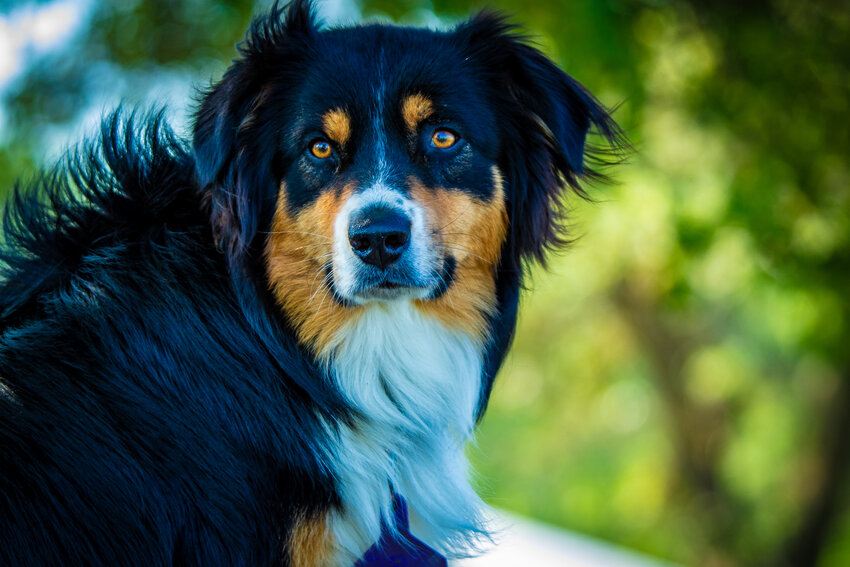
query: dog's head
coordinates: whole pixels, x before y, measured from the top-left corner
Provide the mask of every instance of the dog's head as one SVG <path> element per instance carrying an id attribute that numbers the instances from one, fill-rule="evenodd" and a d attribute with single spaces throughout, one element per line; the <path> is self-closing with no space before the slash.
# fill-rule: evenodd
<path id="1" fill-rule="evenodd" d="M 501 17 L 484 13 L 447 32 L 377 25 L 322 30 L 317 27 L 308 2 L 296 1 L 285 11 L 277 7 L 253 24 L 238 60 L 201 101 L 194 139 L 199 179 L 211 198 L 212 218 L 219 242 L 234 264 L 247 261 L 262 262 L 268 286 L 304 344 L 321 354 L 336 330 L 367 304 L 410 300 L 421 310 L 483 342 L 496 304 L 496 271 L 519 274 L 527 260 L 542 259 L 546 248 L 561 242 L 560 205 L 563 191 L 589 172 L 584 168 L 585 139 L 592 126 L 609 139 L 617 137 L 617 126 L 588 92 L 521 37 Z"/>

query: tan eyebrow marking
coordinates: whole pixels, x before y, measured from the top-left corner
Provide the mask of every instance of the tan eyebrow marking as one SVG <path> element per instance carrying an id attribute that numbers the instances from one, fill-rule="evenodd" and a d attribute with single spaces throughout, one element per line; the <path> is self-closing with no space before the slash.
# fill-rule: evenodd
<path id="1" fill-rule="evenodd" d="M 347 113 L 341 108 L 335 108 L 325 113 L 322 117 L 323 126 L 325 131 L 330 138 L 340 146 L 344 145 L 350 137 L 351 133 L 351 122 Z"/>
<path id="2" fill-rule="evenodd" d="M 432 100 L 423 95 L 418 93 L 409 96 L 405 98 L 402 104 L 402 115 L 409 132 L 415 132 L 420 122 L 429 117 L 434 112 Z"/>

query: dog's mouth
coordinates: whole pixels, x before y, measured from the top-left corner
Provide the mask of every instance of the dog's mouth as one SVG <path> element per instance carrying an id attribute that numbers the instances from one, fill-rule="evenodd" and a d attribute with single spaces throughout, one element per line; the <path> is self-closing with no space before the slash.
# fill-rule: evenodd
<path id="1" fill-rule="evenodd" d="M 419 289 L 389 282 L 361 290 L 356 294 L 356 298 L 362 303 L 370 301 L 390 301 L 411 298 L 418 298 L 421 294 Z"/>
<path id="2" fill-rule="evenodd" d="M 332 268 L 330 268 L 329 279 L 334 287 L 334 296 L 342 303 L 346 305 L 359 305 L 376 301 L 390 301 L 410 299 L 427 300 L 435 300 L 443 296 L 453 284 L 456 262 L 453 257 L 447 257 L 442 261 L 439 269 L 435 270 L 425 278 L 419 278 L 413 277 L 400 270 L 393 270 L 386 272 L 361 272 L 358 276 L 357 280 L 348 293 L 341 292 L 336 284 Z"/>

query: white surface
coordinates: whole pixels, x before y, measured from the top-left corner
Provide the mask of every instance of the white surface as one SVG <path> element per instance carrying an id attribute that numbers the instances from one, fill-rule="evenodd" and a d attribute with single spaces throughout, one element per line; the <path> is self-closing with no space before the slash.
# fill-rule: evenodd
<path id="1" fill-rule="evenodd" d="M 570 533 L 551 526 L 516 516 L 499 513 L 496 520 L 498 525 L 504 527 L 496 537 L 496 546 L 489 552 L 480 557 L 451 562 L 451 567 L 673 567 L 669 564 L 592 538 Z"/>

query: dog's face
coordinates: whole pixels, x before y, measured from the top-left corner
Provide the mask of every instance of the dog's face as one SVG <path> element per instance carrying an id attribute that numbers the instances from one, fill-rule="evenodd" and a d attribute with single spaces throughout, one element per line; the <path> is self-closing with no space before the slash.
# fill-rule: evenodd
<path id="1" fill-rule="evenodd" d="M 575 185 L 582 168 L 585 134 L 593 123 L 610 135 L 614 125 L 591 96 L 541 54 L 521 41 L 499 17 L 484 15 L 448 32 L 374 25 L 321 31 L 315 27 L 308 7 L 298 3 L 281 19 L 278 13 L 254 24 L 240 59 L 203 101 L 194 138 L 201 180 L 211 193 L 213 218 L 221 244 L 236 262 L 261 257 L 269 288 L 303 343 L 320 355 L 338 329 L 370 304 L 403 301 L 484 343 L 497 306 L 497 270 L 519 274 L 525 259 L 541 257 L 546 247 L 558 242 L 560 193 L 565 185 Z"/>
<path id="2" fill-rule="evenodd" d="M 507 216 L 503 177 L 497 164 L 499 141 L 495 117 L 486 102 L 486 89 L 446 35 L 420 30 L 372 27 L 340 30 L 317 36 L 311 59 L 278 122 L 269 125 L 281 134 L 275 166 L 280 168 L 280 184 L 272 226 L 265 251 L 270 282 L 278 301 L 294 320 L 302 339 L 321 350 L 335 329 L 369 302 L 414 300 L 418 307 L 482 339 L 487 315 L 495 305 L 494 272 L 506 236 Z"/>

